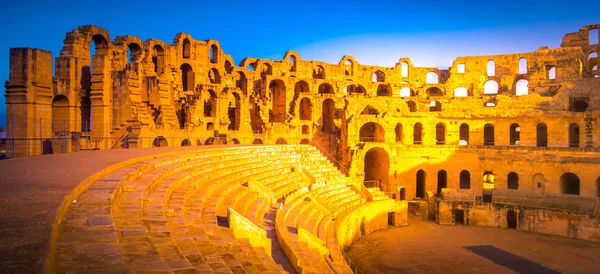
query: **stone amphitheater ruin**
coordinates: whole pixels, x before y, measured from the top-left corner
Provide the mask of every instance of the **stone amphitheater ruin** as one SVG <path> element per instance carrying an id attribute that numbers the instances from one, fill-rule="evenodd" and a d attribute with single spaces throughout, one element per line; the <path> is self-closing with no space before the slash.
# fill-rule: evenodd
<path id="1" fill-rule="evenodd" d="M 410 226 L 410 215 L 440 224 L 506 228 L 600 242 L 600 73 L 598 69 L 599 23 L 565 35 L 560 48 L 541 47 L 534 52 L 486 56 L 457 57 L 449 69 L 415 67 L 409 58 L 400 58 L 393 68 L 362 65 L 351 56 L 344 56 L 338 64 L 304 60 L 297 52 L 289 51 L 278 61 L 245 57 L 237 67 L 231 56 L 226 54 L 217 40 L 195 40 L 189 34 L 177 33 L 172 43 L 126 35 L 112 39 L 107 30 L 94 26 L 82 26 L 66 34 L 60 56 L 54 59 L 48 50 L 28 48 L 10 48 L 10 76 L 6 83 L 7 131 L 7 155 L 13 159 L 2 161 L 4 196 L 15 210 L 5 210 L 6 222 L 27 232 L 23 235 L 13 228 L 0 242 L 20 258 L 23 265 L 51 273 L 189 273 L 202 272 L 231 273 L 250 272 L 349 273 L 361 270 L 347 258 L 344 250 L 362 236 L 389 226 Z M 17 238 L 36 242 L 35 249 L 22 244 Z M 31 224 L 24 218 L 37 215 L 41 223 Z"/>

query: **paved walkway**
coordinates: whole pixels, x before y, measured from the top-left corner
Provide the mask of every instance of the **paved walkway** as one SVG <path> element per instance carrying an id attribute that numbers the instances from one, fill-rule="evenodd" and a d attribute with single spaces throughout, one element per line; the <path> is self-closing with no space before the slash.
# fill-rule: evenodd
<path id="1" fill-rule="evenodd" d="M 5 160 L 0 160 L 0 273 L 38 273 L 43 271 L 44 263 L 48 254 L 51 234 L 57 211 L 66 196 L 81 182 L 93 174 L 113 164 L 137 157 L 173 151 L 181 151 L 199 149 L 203 147 L 167 147 L 163 148 L 130 149 L 86 152 L 38 156 Z"/>
<path id="2" fill-rule="evenodd" d="M 466 226 L 441 226 L 429 221 L 423 221 L 411 218 L 408 227 L 384 229 L 366 236 L 358 240 L 348 251 L 350 258 L 358 264 L 365 273 L 516 273 L 509 269 L 474 253 L 464 248 L 465 246 L 484 245 L 491 245 L 513 254 L 562 273 L 600 273 L 600 243 L 567 238 L 563 237 L 543 235 L 507 229 Z"/>

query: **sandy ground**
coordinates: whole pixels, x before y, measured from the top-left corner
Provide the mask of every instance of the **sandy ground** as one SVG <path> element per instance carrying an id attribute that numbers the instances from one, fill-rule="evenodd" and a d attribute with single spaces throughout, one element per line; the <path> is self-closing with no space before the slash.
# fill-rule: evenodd
<path id="1" fill-rule="evenodd" d="M 466 226 L 441 226 L 429 221 L 421 221 L 411 216 L 408 227 L 390 228 L 375 232 L 360 239 L 346 250 L 352 261 L 356 262 L 365 273 L 515 273 L 511 270 L 496 264 L 463 248 L 464 246 L 481 245 L 492 245 L 509 252 L 563 273 L 600 273 L 600 243 L 586 241 L 561 237 L 536 234 L 508 229 L 490 228 Z"/>

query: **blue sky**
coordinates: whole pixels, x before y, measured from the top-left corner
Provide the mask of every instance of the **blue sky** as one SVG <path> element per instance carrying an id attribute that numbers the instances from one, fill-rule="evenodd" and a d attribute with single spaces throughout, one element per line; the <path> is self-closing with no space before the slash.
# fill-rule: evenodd
<path id="1" fill-rule="evenodd" d="M 563 34 L 576 31 L 585 24 L 600 23 L 598 12 L 567 1 L 385 1 L 380 0 L 364 1 L 270 1 L 137 1 L 75 1 L 71 0 L 55 1 L 8 0 L 0 2 L 0 79 L 7 80 L 9 76 L 9 47 L 33 47 L 51 50 L 54 57 L 58 56 L 65 33 L 81 25 L 93 24 L 108 29 L 113 39 L 120 35 L 131 34 L 145 39 L 156 38 L 171 43 L 177 32 L 185 32 L 200 40 L 211 38 L 219 40 L 225 52 L 232 55 L 236 64 L 245 57 L 280 59 L 287 50 L 297 50 L 301 59 L 313 59 L 337 63 L 344 54 L 353 55 L 359 63 L 386 66 L 393 66 L 400 57 L 410 57 L 415 65 L 448 68 L 456 56 L 497 54 L 533 51 L 541 46 L 559 47 Z M 3 95 L 0 99 L 0 126 L 4 126 L 5 99 Z"/>

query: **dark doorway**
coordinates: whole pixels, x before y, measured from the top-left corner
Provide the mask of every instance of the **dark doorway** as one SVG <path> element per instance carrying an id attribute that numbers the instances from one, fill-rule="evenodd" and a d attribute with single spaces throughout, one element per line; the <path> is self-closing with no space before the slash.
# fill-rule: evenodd
<path id="1" fill-rule="evenodd" d="M 569 147 L 576 148 L 580 146 L 580 130 L 578 125 L 574 123 L 573 123 L 569 125 Z"/>
<path id="2" fill-rule="evenodd" d="M 513 172 L 512 172 L 508 174 L 507 182 L 508 180 L 508 189 L 518 189 L 519 183 L 519 177 L 517 173 Z"/>
<path id="3" fill-rule="evenodd" d="M 389 169 L 390 165 L 388 153 L 384 150 L 386 149 L 376 147 L 371 149 L 365 154 L 364 163 L 364 175 L 365 173 L 364 181 L 375 181 L 387 186 L 389 182 Z"/>
<path id="4" fill-rule="evenodd" d="M 464 225 L 465 223 L 465 214 L 464 210 L 459 210 L 455 209 L 454 212 L 454 216 L 455 224 L 458 225 Z"/>
<path id="5" fill-rule="evenodd" d="M 444 170 L 440 170 L 438 173 L 437 180 L 438 178 L 437 187 L 437 193 L 441 193 L 442 188 L 447 188 L 447 172 Z"/>
<path id="6" fill-rule="evenodd" d="M 460 140 L 462 140 L 466 142 L 467 145 L 469 142 L 469 127 L 468 125 L 463 123 L 460 127 Z"/>
<path id="7" fill-rule="evenodd" d="M 486 124 L 484 127 L 484 145 L 489 146 L 493 146 L 494 144 L 494 126 L 490 124 Z"/>
<path id="8" fill-rule="evenodd" d="M 462 170 L 460 174 L 460 186 L 459 184 L 460 189 L 470 189 L 470 172 L 466 170 Z"/>
<path id="9" fill-rule="evenodd" d="M 560 178 L 560 189 L 561 193 L 565 194 L 580 195 L 580 180 L 577 175 L 576 175 L 572 173 L 564 173 Z"/>
<path id="10" fill-rule="evenodd" d="M 517 228 L 517 217 L 516 213 L 512 210 L 509 210 L 507 213 L 507 220 L 508 228 L 515 229 Z"/>
<path id="11" fill-rule="evenodd" d="M 537 126 L 536 135 L 537 143 L 537 147 L 547 147 L 548 145 L 548 139 L 547 126 L 544 124 L 538 124 Z"/>
<path id="12" fill-rule="evenodd" d="M 419 198 L 425 198 L 426 196 L 426 175 L 425 171 L 421 170 L 419 170 L 416 175 L 416 197 Z"/>
<path id="13" fill-rule="evenodd" d="M 518 124 L 514 123 L 510 125 L 510 145 L 518 145 L 520 142 L 520 127 Z"/>
<path id="14" fill-rule="evenodd" d="M 421 144 L 422 142 L 422 127 L 421 123 L 416 123 L 414 126 L 413 144 Z"/>

